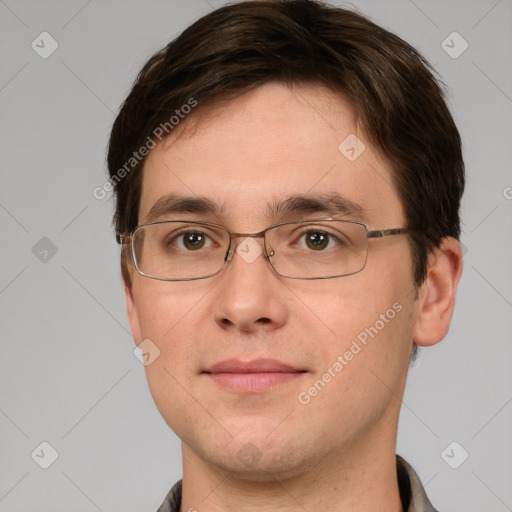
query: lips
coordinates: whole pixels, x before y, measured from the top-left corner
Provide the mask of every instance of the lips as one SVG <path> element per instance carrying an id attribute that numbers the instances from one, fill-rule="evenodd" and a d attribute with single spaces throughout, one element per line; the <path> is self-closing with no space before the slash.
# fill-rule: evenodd
<path id="1" fill-rule="evenodd" d="M 234 391 L 245 393 L 256 393 L 265 391 L 277 386 L 300 378 L 307 371 L 302 369 L 296 368 L 276 360 L 272 359 L 256 359 L 251 361 L 245 362 L 238 359 L 228 359 L 216 363 L 207 370 L 203 372 L 217 384 L 223 387 L 228 388 Z"/>
<path id="2" fill-rule="evenodd" d="M 273 359 L 256 359 L 252 361 L 244 362 L 237 359 L 228 359 L 215 364 L 205 373 L 260 373 L 275 372 L 284 373 L 299 372 L 303 371 Z"/>

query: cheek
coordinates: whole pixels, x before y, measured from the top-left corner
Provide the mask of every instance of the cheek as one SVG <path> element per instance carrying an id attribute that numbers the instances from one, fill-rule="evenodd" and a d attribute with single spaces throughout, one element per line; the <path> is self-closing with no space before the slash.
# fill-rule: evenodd
<path id="1" fill-rule="evenodd" d="M 328 327 L 328 334 L 322 343 L 317 345 L 321 353 L 322 365 L 312 379 L 326 380 L 321 376 L 327 372 L 342 377 L 331 380 L 338 382 L 332 388 L 332 399 L 339 402 L 344 401 L 349 397 L 356 403 L 382 400 L 384 395 L 389 395 L 391 389 L 398 394 L 408 367 L 414 321 L 414 292 L 411 286 L 409 271 L 403 272 L 400 268 L 388 266 L 375 271 L 370 267 L 359 274 L 342 278 L 334 287 L 334 280 L 329 285 L 330 289 L 324 289 L 324 295 L 318 295 L 315 306 L 323 325 Z M 314 332 L 315 326 L 311 325 Z"/>
<path id="2" fill-rule="evenodd" d="M 359 298 L 352 294 L 350 302 L 342 297 L 338 302 L 332 301 L 326 312 L 325 321 L 333 332 L 328 343 L 323 344 L 324 359 L 328 355 L 326 363 L 331 363 L 341 356 L 343 360 L 342 364 L 347 367 L 352 366 L 360 373 L 376 367 L 380 372 L 407 350 L 407 346 L 412 338 L 412 326 L 410 309 L 402 295 L 393 293 L 378 297 L 367 296 Z M 361 369 L 363 365 L 367 370 Z"/>
<path id="3" fill-rule="evenodd" d="M 197 323 L 198 300 L 194 297 L 179 295 L 176 289 L 176 283 L 169 283 L 144 278 L 144 282 L 138 281 L 134 283 L 134 295 L 140 327 L 142 339 L 151 341 L 157 348 L 158 357 L 149 365 L 145 369 L 151 391 L 156 401 L 159 395 L 168 393 L 168 389 L 173 383 L 173 376 L 185 385 L 184 378 L 184 369 L 190 367 L 194 350 L 193 344 L 190 338 L 190 325 L 192 317 Z"/>
<path id="4" fill-rule="evenodd" d="M 199 348 L 209 344 L 205 342 L 205 335 L 212 327 L 211 309 L 207 305 L 209 294 L 214 284 L 203 281 L 181 283 L 177 282 L 167 282 L 143 278 L 134 282 L 134 296 L 141 332 L 142 339 L 150 339 L 158 348 L 160 354 L 155 363 L 146 367 L 146 372 L 151 383 L 159 379 L 166 379 L 166 370 L 172 375 L 180 379 L 180 383 L 174 382 L 176 386 L 187 384 L 186 380 L 190 378 L 199 367 L 200 362 L 198 355 Z M 167 374 L 167 380 L 173 380 Z"/>
<path id="5" fill-rule="evenodd" d="M 195 358 L 195 341 L 192 335 L 194 331 L 193 324 L 200 325 L 198 317 L 200 299 L 194 294 L 180 294 L 176 283 L 157 282 L 146 279 L 144 283 L 134 284 L 134 291 L 142 338 L 151 340 L 158 348 L 158 356 L 145 369 L 149 389 L 155 403 L 163 418 L 175 432 L 180 432 L 181 439 L 186 439 L 187 433 L 182 427 L 180 418 L 188 418 L 187 409 L 190 405 L 190 394 L 186 392 L 191 386 L 197 362 Z"/>
<path id="6" fill-rule="evenodd" d="M 332 429 L 350 435 L 365 424 L 370 429 L 382 416 L 398 410 L 400 402 L 396 397 L 401 396 L 409 363 L 409 349 L 412 338 L 413 312 L 410 302 L 406 304 L 404 299 L 396 301 L 396 294 L 392 293 L 380 300 L 368 296 L 366 301 L 354 294 L 349 302 L 342 297 L 327 310 L 330 318 L 325 320 L 336 333 L 323 341 L 321 347 L 321 362 L 302 388 L 301 403 L 306 403 L 307 416 L 304 421 L 311 417 L 321 417 L 326 436 L 332 434 Z"/>
<path id="7" fill-rule="evenodd" d="M 142 336 L 150 339 L 164 349 L 171 345 L 168 340 L 177 337 L 177 333 L 190 326 L 191 319 L 198 323 L 198 314 L 201 309 L 200 304 L 202 299 L 201 290 L 195 289 L 189 283 L 169 282 L 154 280 L 146 278 L 142 278 L 133 283 L 134 295 Z M 207 292 L 203 290 L 203 295 Z"/>

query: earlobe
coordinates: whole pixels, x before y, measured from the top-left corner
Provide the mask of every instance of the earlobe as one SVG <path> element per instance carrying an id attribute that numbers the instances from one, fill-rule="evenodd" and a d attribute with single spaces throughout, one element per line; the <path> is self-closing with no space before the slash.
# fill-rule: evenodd
<path id="1" fill-rule="evenodd" d="M 461 245 L 459 241 L 451 237 L 446 237 L 429 257 L 429 265 L 427 276 L 419 291 L 418 304 L 418 312 L 414 332 L 414 342 L 420 346 L 431 346 L 441 341 L 447 335 L 453 313 L 457 288 L 463 268 Z"/>
<path id="2" fill-rule="evenodd" d="M 137 309 L 133 294 L 133 283 L 129 285 L 125 281 L 124 286 L 127 308 L 127 314 L 131 329 L 133 338 L 136 345 L 140 344 L 142 340 L 140 325 Z"/>

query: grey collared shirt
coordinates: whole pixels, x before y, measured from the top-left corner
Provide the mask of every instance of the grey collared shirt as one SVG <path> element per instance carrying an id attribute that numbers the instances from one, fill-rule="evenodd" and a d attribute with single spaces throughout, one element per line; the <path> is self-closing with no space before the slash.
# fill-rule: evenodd
<path id="1" fill-rule="evenodd" d="M 400 495 L 404 512 L 437 512 L 428 499 L 425 492 L 422 484 L 418 476 L 412 467 L 401 457 L 397 455 L 397 473 Z M 157 512 L 180 512 L 182 491 L 182 482 L 180 479 L 172 488 Z"/>

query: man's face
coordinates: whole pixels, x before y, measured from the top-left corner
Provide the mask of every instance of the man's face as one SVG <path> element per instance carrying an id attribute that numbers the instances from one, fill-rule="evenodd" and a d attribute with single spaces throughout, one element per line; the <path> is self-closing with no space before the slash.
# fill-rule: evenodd
<path id="1" fill-rule="evenodd" d="M 238 252 L 217 276 L 194 281 L 168 282 L 146 278 L 132 271 L 132 290 L 127 289 L 129 315 L 136 344 L 147 338 L 158 347 L 160 354 L 146 369 L 150 390 L 163 417 L 184 443 L 185 456 L 253 477 L 292 475 L 323 460 L 379 449 L 386 444 L 394 449 L 398 411 L 409 360 L 417 311 L 410 253 L 406 236 L 394 236 L 369 242 L 368 263 L 362 272 L 340 278 L 317 280 L 286 279 L 275 274 L 263 254 L 251 262 Z M 356 125 L 349 103 L 317 86 L 288 87 L 270 83 L 219 109 L 199 112 L 182 134 L 157 145 L 150 153 L 144 167 L 139 224 L 148 222 L 150 208 L 165 195 L 205 198 L 219 207 L 218 213 L 170 212 L 152 220 L 184 219 L 222 224 L 232 232 L 255 233 L 282 221 L 331 217 L 364 222 L 371 230 L 404 227 L 403 211 L 387 165 Z M 335 194 L 361 206 L 362 212 L 357 217 L 326 211 L 304 211 L 268 216 L 268 205 L 285 202 L 292 196 L 323 198 Z M 220 378 L 211 372 L 215 364 L 232 359 L 242 364 L 260 359 L 273 359 L 297 371 L 276 378 L 257 375 Z M 339 146 L 350 135 L 357 135 L 367 148 L 356 158 L 352 138 Z"/>

